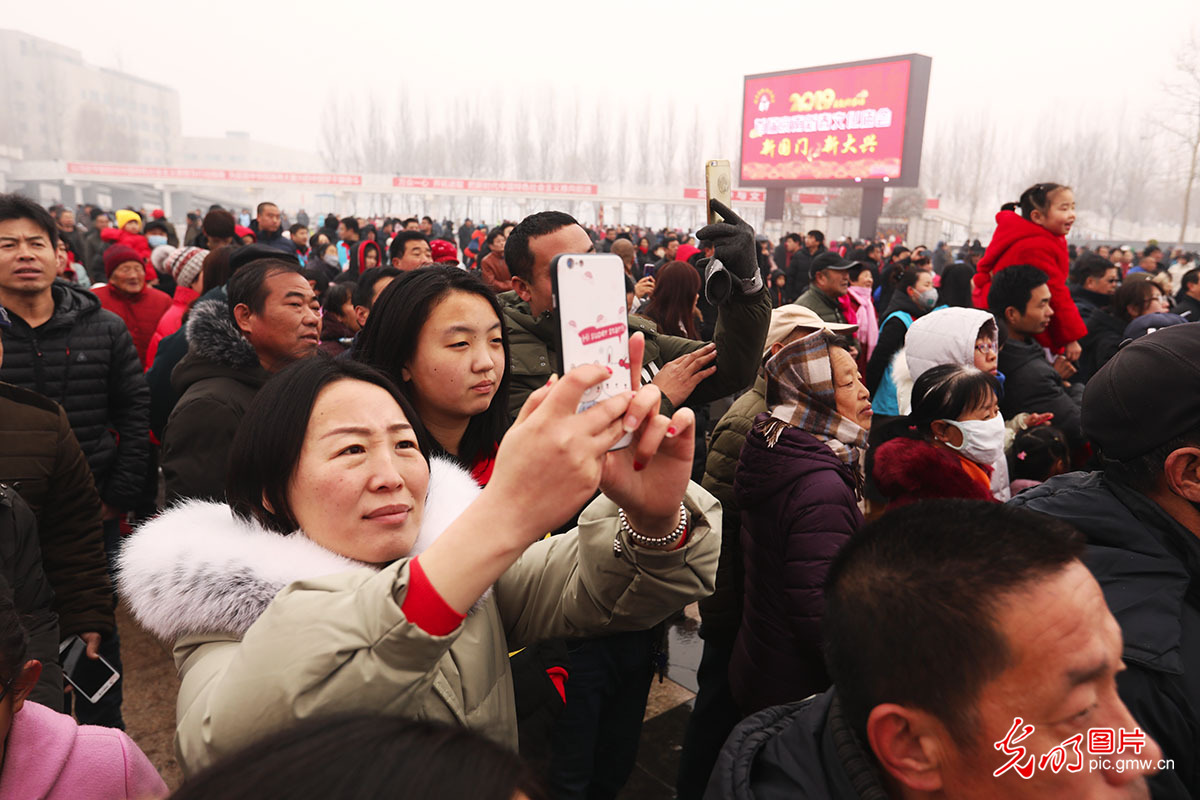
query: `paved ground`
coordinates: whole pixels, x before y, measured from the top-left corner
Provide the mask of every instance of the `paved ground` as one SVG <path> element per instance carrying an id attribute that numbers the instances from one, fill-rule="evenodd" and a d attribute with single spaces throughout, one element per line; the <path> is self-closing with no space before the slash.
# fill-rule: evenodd
<path id="1" fill-rule="evenodd" d="M 670 661 L 666 680 L 652 684 L 641 741 L 637 767 L 621 795 L 621 800 L 665 800 L 671 798 L 683 734 L 696 686 L 695 672 L 700 656 L 700 642 L 697 635 L 698 613 L 694 604 L 687 608 L 684 617 L 672 626 L 670 640 Z M 124 716 L 129 734 L 148 756 L 173 790 L 179 786 L 183 777 L 174 756 L 173 741 L 178 682 L 170 650 L 135 623 L 123 605 L 118 610 L 125 673 Z"/>

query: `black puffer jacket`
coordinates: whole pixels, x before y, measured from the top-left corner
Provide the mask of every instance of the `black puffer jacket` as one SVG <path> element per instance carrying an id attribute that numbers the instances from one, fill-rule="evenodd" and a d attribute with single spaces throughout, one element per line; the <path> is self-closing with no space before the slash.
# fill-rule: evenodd
<path id="1" fill-rule="evenodd" d="M 1044 350 L 1036 341 L 1010 338 L 999 353 L 998 368 L 1005 375 L 1004 394 L 1000 401 L 1000 411 L 1007 421 L 1022 412 L 1054 413 L 1054 425 L 1062 430 L 1073 446 L 1083 445 L 1081 421 L 1082 384 L 1074 384 L 1068 389 L 1045 355 Z"/>
<path id="2" fill-rule="evenodd" d="M 1148 779 L 1154 799 L 1200 798 L 1200 768 L 1195 757 L 1200 750 L 1200 540 L 1145 495 L 1100 473 L 1076 472 L 1056 477 L 1013 498 L 1009 504 L 1055 517 L 1076 526 L 1088 538 L 1084 562 L 1101 586 L 1108 606 L 1122 629 L 1123 659 L 1128 668 L 1116 678 L 1120 695 L 1134 717 L 1163 749 L 1163 758 L 1174 759 L 1174 769 L 1163 770 Z"/>
<path id="3" fill-rule="evenodd" d="M 876 761 L 861 744 L 841 710 L 835 688 L 796 703 L 770 707 L 744 720 L 729 737 L 716 763 L 705 796 L 705 800 L 782 800 L 796 798 L 835 798 L 839 800 L 887 800 L 888 794 L 880 778 Z"/>
<path id="4" fill-rule="evenodd" d="M 56 308 L 51 319 L 34 330 L 11 310 L 12 326 L 3 333 L 4 357 L 0 372 L 0 380 L 35 391 L 62 405 L 91 468 L 101 500 L 124 511 L 136 507 L 145 479 L 149 453 L 149 393 L 132 338 L 120 317 L 102 308 L 96 295 L 59 280 L 51 287 Z"/>
<path id="5" fill-rule="evenodd" d="M 245 339 L 229 317 L 228 304 L 222 300 L 199 301 L 192 307 L 187 324 L 188 353 L 171 374 L 171 385 L 180 397 L 166 424 L 162 444 L 162 467 L 168 503 L 183 498 L 196 498 L 223 501 L 225 496 L 225 480 L 230 447 L 239 424 L 258 391 L 269 376 L 261 366 L 253 346 Z"/>
<path id="6" fill-rule="evenodd" d="M 62 674 L 58 664 L 58 649 L 59 633 L 57 616 L 52 609 L 54 594 L 43 570 L 40 548 L 38 544 L 36 520 L 30 508 L 11 487 L 0 483 L 0 575 L 12 593 L 15 607 L 29 635 L 28 657 L 43 662 L 43 672 L 30 699 L 59 711 L 62 707 Z"/>
<path id="7" fill-rule="evenodd" d="M 1077 377 L 1079 381 L 1086 382 L 1105 364 L 1115 355 L 1125 337 L 1124 332 L 1128 322 L 1116 316 L 1108 308 L 1096 308 L 1086 319 L 1088 333 L 1078 341 L 1083 351 L 1077 365 Z"/>

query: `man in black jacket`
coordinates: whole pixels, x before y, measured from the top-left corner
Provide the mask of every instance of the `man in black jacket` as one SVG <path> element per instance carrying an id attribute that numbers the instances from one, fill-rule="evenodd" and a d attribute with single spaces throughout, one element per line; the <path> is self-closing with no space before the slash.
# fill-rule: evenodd
<path id="1" fill-rule="evenodd" d="M 1005 376 L 1004 394 L 999 407 L 1006 420 L 1022 412 L 1053 413 L 1053 424 L 1062 430 L 1074 447 L 1083 444 L 1080 420 L 1080 405 L 1083 389 L 1081 384 L 1070 385 L 1065 382 L 1075 370 L 1062 358 L 1057 366 L 1052 365 L 1034 337 L 1046 329 L 1054 312 L 1050 305 L 1050 293 L 1045 273 L 1033 266 L 1015 265 L 995 273 L 988 295 L 989 310 L 1008 327 L 1009 338 L 999 354 L 998 369 Z"/>
<path id="2" fill-rule="evenodd" d="M 790 234 L 789 239 L 793 244 L 787 247 L 796 246 L 795 250 L 791 252 L 786 271 L 785 300 L 792 303 L 809 289 L 813 261 L 823 253 L 827 252 L 824 242 L 824 232 L 814 229 L 806 233 L 802 247 L 798 234 Z"/>
<path id="3" fill-rule="evenodd" d="M 745 720 L 730 736 L 716 766 L 705 798 L 862 798 L 902 800 L 941 797 L 960 800 L 1107 797 L 1146 797 L 1145 776 L 1161 768 L 1162 751 L 1137 723 L 1115 691 L 1121 663 L 1121 635 L 1098 584 L 1080 560 L 1085 546 L 1077 530 L 1047 517 L 994 503 L 943 499 L 893 510 L 861 529 L 842 549 L 828 574 L 823 632 L 833 689 L 803 701 L 769 708 Z"/>
<path id="4" fill-rule="evenodd" d="M 1112 297 L 1120 283 L 1119 269 L 1107 259 L 1095 254 L 1085 254 L 1077 260 L 1073 274 L 1074 284 L 1070 287 L 1071 295 L 1085 324 L 1093 312 L 1100 308 L 1107 308 L 1111 305 Z"/>
<path id="5" fill-rule="evenodd" d="M 1047 514 L 1075 525 L 1087 536 L 1086 564 L 1099 582 L 1123 633 L 1125 670 L 1117 680 L 1121 698 L 1176 766 L 1150 779 L 1155 798 L 1200 797 L 1200 768 L 1195 757 L 1200 750 L 1200 332 L 1200 325 L 1180 324 L 1145 336 L 1124 347 L 1090 379 L 1083 400 L 1083 431 L 1100 450 L 1106 462 L 1104 471 L 1062 475 L 1015 497 L 1011 504 Z"/>
<path id="6" fill-rule="evenodd" d="M 129 510 L 135 508 L 145 482 L 149 461 L 149 395 L 133 340 L 121 318 L 102 308 L 95 295 L 55 279 L 57 228 L 47 211 L 27 198 L 8 193 L 0 196 L 0 304 L 7 309 L 13 325 L 1 332 L 6 352 L 0 379 L 37 392 L 61 404 L 91 468 L 103 506 L 105 545 L 110 561 L 116 557 L 120 539 L 119 520 Z M 80 721 L 123 728 L 120 712 L 121 692 L 116 686 L 95 707 L 80 699 L 77 710 Z M 100 653 L 120 671 L 119 638 L 115 633 L 101 644 Z"/>
<path id="7" fill-rule="evenodd" d="M 1190 270 L 1181 277 L 1181 288 L 1177 298 L 1177 303 L 1174 312 L 1183 315 L 1190 322 L 1200 322 L 1200 268 Z"/>

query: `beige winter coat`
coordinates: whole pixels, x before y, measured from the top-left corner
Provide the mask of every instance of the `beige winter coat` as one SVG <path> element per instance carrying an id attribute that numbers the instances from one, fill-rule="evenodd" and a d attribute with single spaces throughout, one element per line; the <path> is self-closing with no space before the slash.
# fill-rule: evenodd
<path id="1" fill-rule="evenodd" d="M 576 531 L 534 543 L 475 606 L 460 627 L 447 636 L 432 636 L 407 621 L 401 609 L 408 585 L 410 556 L 379 570 L 349 561 L 316 545 L 299 533 L 285 537 L 233 518 L 225 505 L 194 502 L 177 507 L 139 529 L 127 543 L 122 558 L 121 590 L 139 621 L 162 638 L 175 641 L 175 658 L 182 683 L 177 708 L 176 754 L 187 775 L 267 734 L 302 718 L 342 711 L 384 712 L 465 725 L 516 750 L 517 730 L 508 652 L 548 638 L 584 636 L 647 628 L 712 591 L 720 544 L 720 506 L 711 495 L 692 483 L 685 500 L 693 518 L 686 546 L 671 552 L 641 550 L 622 537 L 622 555 L 613 556 L 618 527 L 616 505 L 601 495 L 583 511 Z M 478 493 L 467 473 L 435 458 L 421 534 L 412 556 L 421 552 Z"/>

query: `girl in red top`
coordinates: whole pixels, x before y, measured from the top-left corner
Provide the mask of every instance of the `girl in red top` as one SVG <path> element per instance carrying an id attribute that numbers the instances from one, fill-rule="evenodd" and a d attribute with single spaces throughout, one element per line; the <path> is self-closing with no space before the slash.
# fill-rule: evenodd
<path id="1" fill-rule="evenodd" d="M 1078 340 L 1088 332 L 1066 285 L 1069 268 L 1067 234 L 1076 220 L 1074 192 L 1068 187 L 1054 183 L 1039 183 L 1024 191 L 1017 203 L 1006 203 L 996 217 L 997 229 L 983 257 L 978 263 L 974 281 L 973 301 L 976 308 L 987 309 L 987 297 L 993 273 L 1012 265 L 1033 265 L 1047 275 L 1054 315 L 1047 330 L 1036 339 L 1054 352 L 1061 352 L 1072 361 L 1078 360 L 1081 350 Z"/>

